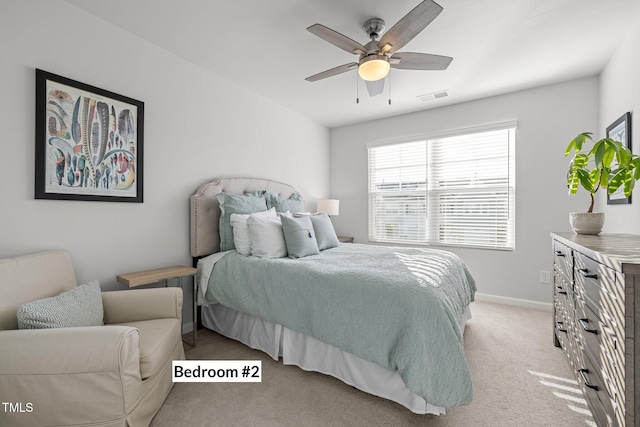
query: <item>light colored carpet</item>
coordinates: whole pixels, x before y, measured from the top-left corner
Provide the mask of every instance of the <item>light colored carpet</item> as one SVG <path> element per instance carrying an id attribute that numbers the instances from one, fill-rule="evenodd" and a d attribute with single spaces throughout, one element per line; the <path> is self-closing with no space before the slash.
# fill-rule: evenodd
<path id="1" fill-rule="evenodd" d="M 467 323 L 465 333 L 465 350 L 473 378 L 474 398 L 472 404 L 451 409 L 444 416 L 416 415 L 400 405 L 362 392 L 331 377 L 276 362 L 264 354 L 207 330 L 199 331 L 198 346 L 194 349 L 186 345 L 187 359 L 262 360 L 262 383 L 176 383 L 163 406 L 152 422 L 154 427 L 175 426 L 424 426 L 443 427 L 484 426 L 595 426 L 562 351 L 552 345 L 552 313 L 484 302 L 474 302 L 471 307 L 473 318 Z"/>

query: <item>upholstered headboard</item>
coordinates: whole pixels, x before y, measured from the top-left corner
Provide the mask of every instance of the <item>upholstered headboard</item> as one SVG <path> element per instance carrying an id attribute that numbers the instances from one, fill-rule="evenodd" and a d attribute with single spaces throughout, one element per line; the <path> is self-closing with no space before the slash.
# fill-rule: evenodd
<path id="1" fill-rule="evenodd" d="M 296 192 L 295 188 L 287 184 L 271 180 L 252 178 L 219 178 L 200 186 L 190 199 L 190 221 L 191 257 L 203 257 L 220 251 L 219 223 L 220 215 L 220 207 L 216 195 L 222 192 L 233 194 L 247 194 L 262 190 L 266 190 L 282 198 L 288 198 Z"/>

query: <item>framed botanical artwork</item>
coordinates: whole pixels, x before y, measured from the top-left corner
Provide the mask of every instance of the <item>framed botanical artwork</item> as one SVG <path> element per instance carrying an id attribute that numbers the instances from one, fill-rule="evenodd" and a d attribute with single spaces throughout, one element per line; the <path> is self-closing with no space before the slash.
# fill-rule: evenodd
<path id="1" fill-rule="evenodd" d="M 35 199 L 77 200 L 143 203 L 143 141 L 144 103 L 127 97 L 41 70 L 36 68 Z"/>
<path id="2" fill-rule="evenodd" d="M 627 112 L 606 128 L 606 137 L 620 142 L 627 148 L 632 149 L 631 144 L 631 112 Z M 620 187 L 617 191 L 612 194 L 607 196 L 607 204 L 631 204 L 631 196 L 627 197 L 625 196 L 623 187 Z"/>

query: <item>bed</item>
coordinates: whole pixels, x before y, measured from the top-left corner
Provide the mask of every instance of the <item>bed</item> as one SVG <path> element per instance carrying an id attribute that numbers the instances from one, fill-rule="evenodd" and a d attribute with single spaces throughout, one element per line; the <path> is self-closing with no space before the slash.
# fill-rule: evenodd
<path id="1" fill-rule="evenodd" d="M 298 194 L 293 186 L 271 180 L 247 178 L 221 178 L 201 185 L 191 199 L 191 254 L 198 266 L 198 298 L 203 326 L 266 353 L 277 361 L 333 376 L 365 392 L 394 401 L 419 414 L 444 414 L 447 408 L 470 403 L 472 396 L 472 385 L 462 343 L 465 322 L 470 318 L 469 305 L 475 294 L 475 282 L 457 256 L 448 252 L 422 248 L 395 248 L 347 243 L 308 256 L 292 259 L 287 257 L 271 259 L 240 255 L 241 250 L 221 250 L 220 205 L 217 195 L 244 195 L 269 194 L 286 201 Z"/>

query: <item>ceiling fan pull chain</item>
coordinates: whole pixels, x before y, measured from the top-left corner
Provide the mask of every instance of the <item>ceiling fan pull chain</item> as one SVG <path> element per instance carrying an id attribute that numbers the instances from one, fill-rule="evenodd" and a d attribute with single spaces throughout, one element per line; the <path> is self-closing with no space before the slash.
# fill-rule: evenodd
<path id="1" fill-rule="evenodd" d="M 355 74 L 356 78 L 356 103 L 359 104 L 359 88 L 358 75 L 357 73 Z"/>
<path id="2" fill-rule="evenodd" d="M 388 78 L 388 96 L 389 94 L 388 104 L 391 105 L 391 73 L 389 73 Z"/>

